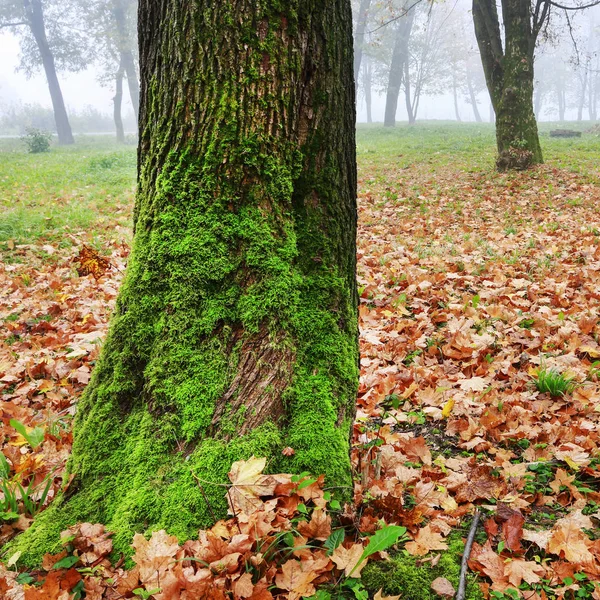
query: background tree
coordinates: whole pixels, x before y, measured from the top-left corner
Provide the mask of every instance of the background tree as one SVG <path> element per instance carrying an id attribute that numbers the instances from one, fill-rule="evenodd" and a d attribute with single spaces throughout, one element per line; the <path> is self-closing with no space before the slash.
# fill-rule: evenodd
<path id="1" fill-rule="evenodd" d="M 100 66 L 99 80 L 103 86 L 114 86 L 115 92 L 113 113 L 118 141 L 124 141 L 124 132 L 122 116 L 123 88 L 123 80 L 126 79 L 134 115 L 137 121 L 139 110 L 139 81 L 137 69 L 137 0 L 75 0 L 84 19 L 94 43 L 95 53 L 95 63 Z"/>
<path id="2" fill-rule="evenodd" d="M 0 0 L 0 28 L 10 28 L 20 36 L 21 48 L 21 67 L 29 74 L 43 66 L 52 103 L 59 144 L 70 144 L 74 141 L 58 77 L 57 70 L 65 70 L 76 71 L 84 68 L 88 61 L 86 37 L 78 27 L 78 15 L 73 11 L 65 9 L 64 3 L 59 0 Z"/>
<path id="3" fill-rule="evenodd" d="M 203 495 L 196 481 L 224 482 L 233 461 L 255 455 L 269 457 L 272 471 L 325 473 L 329 484 L 351 493 L 349 442 L 358 382 L 357 288 L 355 276 L 356 198 L 355 123 L 351 10 L 349 0 L 215 3 L 211 0 L 141 0 L 139 13 L 141 90 L 138 186 L 132 252 L 102 356 L 78 408 L 68 472 L 73 479 L 66 492 L 51 505 L 17 543 L 31 562 L 54 544 L 65 525 L 79 521 L 103 522 L 115 533 L 117 549 L 126 550 L 133 531 L 164 528 L 184 539 L 226 512 L 221 488 L 205 482 Z"/>
<path id="4" fill-rule="evenodd" d="M 539 35 L 549 22 L 553 10 L 558 8 L 568 11 L 580 10 L 598 4 L 592 1 L 589 5 L 576 5 L 566 6 L 552 0 L 501 0 L 502 21 L 500 21 L 496 0 L 473 0 L 473 16 L 475 29 L 488 88 L 496 116 L 496 132 L 498 151 L 497 165 L 501 169 L 523 169 L 543 161 L 533 103 L 534 81 L 534 55 Z"/>

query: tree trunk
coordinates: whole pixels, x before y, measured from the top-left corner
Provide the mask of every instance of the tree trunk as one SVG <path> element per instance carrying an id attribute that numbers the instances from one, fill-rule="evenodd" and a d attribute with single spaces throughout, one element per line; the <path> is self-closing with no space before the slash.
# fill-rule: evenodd
<path id="1" fill-rule="evenodd" d="M 271 472 L 324 473 L 328 484 L 348 498 L 353 490 L 348 450 L 358 383 L 358 329 L 357 325 L 355 108 L 352 41 L 352 18 L 349 0 L 307 0 L 219 3 L 208 0 L 141 0 L 139 18 L 141 90 L 138 183 L 132 251 L 103 353 L 78 408 L 67 478 L 73 478 L 68 490 L 48 508 L 18 542 L 26 563 L 38 558 L 58 541 L 58 532 L 76 521 L 102 522 L 114 533 L 116 551 L 125 551 L 134 532 L 163 528 L 185 540 L 227 513 L 223 488 L 206 483 L 202 494 L 195 479 L 224 484 L 233 461 L 267 455 Z M 293 456 L 281 451 L 291 446 Z"/>
<path id="2" fill-rule="evenodd" d="M 533 69 L 536 35 L 532 29 L 530 3 L 522 0 L 503 0 L 502 4 L 505 35 L 505 48 L 503 49 L 499 18 L 495 0 L 473 0 L 473 19 L 487 84 L 496 116 L 496 132 L 498 152 L 497 166 L 500 170 L 513 169 L 523 169 L 543 161 L 536 120 L 533 108 L 533 91 L 534 73 Z"/>
<path id="3" fill-rule="evenodd" d="M 137 121 L 139 114 L 139 85 L 132 48 L 132 41 L 128 31 L 123 0 L 114 0 L 113 11 L 117 33 L 117 43 L 121 58 L 121 63 L 124 69 L 127 79 L 128 87 L 135 117 Z"/>
<path id="4" fill-rule="evenodd" d="M 589 59 L 586 64 L 585 71 L 583 78 L 581 82 L 581 88 L 579 98 L 578 107 L 578 111 L 577 120 L 582 122 L 583 118 L 583 113 L 585 105 L 587 92 L 588 81 L 590 65 Z"/>
<path id="5" fill-rule="evenodd" d="M 410 66 L 408 57 L 404 65 L 404 84 L 405 102 L 408 118 L 409 125 L 413 125 L 416 121 L 416 115 L 412 105 L 411 96 L 411 87 L 410 70 Z M 416 96 L 416 90 L 415 93 Z"/>
<path id="6" fill-rule="evenodd" d="M 53 55 L 46 36 L 44 17 L 41 0 L 23 0 L 29 26 L 41 56 L 51 98 L 59 144 L 64 145 L 73 144 L 74 140 L 56 71 Z"/>
<path id="7" fill-rule="evenodd" d="M 477 123 L 482 123 L 483 120 L 479 111 L 476 94 L 475 94 L 473 85 L 469 69 L 467 68 L 466 76 L 468 89 L 471 105 L 473 109 L 474 116 Z"/>
<path id="8" fill-rule="evenodd" d="M 121 114 L 123 93 L 123 75 L 124 69 L 122 57 L 121 58 L 120 65 L 115 78 L 115 95 L 113 99 L 114 107 L 113 115 L 115 123 L 117 142 L 120 143 L 124 143 L 125 139 L 123 123 Z"/>
<path id="9" fill-rule="evenodd" d="M 396 28 L 396 35 L 389 75 L 387 90 L 384 118 L 384 126 L 389 127 L 395 126 L 399 95 L 401 87 L 405 64 L 408 60 L 408 47 L 410 34 L 414 20 L 415 11 L 412 9 L 398 20 Z"/>
<path id="10" fill-rule="evenodd" d="M 462 122 L 460 115 L 458 99 L 457 88 L 456 65 L 457 64 L 453 64 L 452 76 L 453 78 L 452 84 L 454 105 L 455 113 L 455 117 L 457 122 Z"/>
<path id="11" fill-rule="evenodd" d="M 354 77 L 357 93 L 358 89 L 359 76 L 362 58 L 366 26 L 368 21 L 368 14 L 371 3 L 371 0 L 361 0 L 357 17 L 357 24 L 354 39 Z"/>
<path id="12" fill-rule="evenodd" d="M 365 99 L 367 118 L 367 123 L 372 123 L 372 68 L 370 60 L 365 60 L 363 64 L 363 83 Z"/>
<path id="13" fill-rule="evenodd" d="M 559 122 L 565 122 L 566 100 L 566 95 L 564 89 L 557 89 L 557 96 L 558 112 Z"/>

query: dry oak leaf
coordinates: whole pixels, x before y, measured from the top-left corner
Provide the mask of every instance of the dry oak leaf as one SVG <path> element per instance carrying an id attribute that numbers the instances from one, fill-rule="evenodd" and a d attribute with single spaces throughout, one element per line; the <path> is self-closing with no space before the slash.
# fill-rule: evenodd
<path id="1" fill-rule="evenodd" d="M 331 517 L 323 510 L 317 509 L 313 511 L 310 522 L 303 521 L 298 524 L 298 531 L 307 538 L 325 541 L 331 533 Z"/>
<path id="2" fill-rule="evenodd" d="M 545 572 L 544 567 L 533 561 L 528 561 L 520 559 L 514 559 L 505 564 L 505 574 L 508 578 L 509 582 L 515 587 L 519 587 L 523 580 L 530 584 L 538 583 Z"/>
<path id="3" fill-rule="evenodd" d="M 350 548 L 346 548 L 341 544 L 332 554 L 331 559 L 339 570 L 343 570 L 346 577 L 350 577 L 359 578 L 362 570 L 367 563 L 369 559 L 362 561 L 361 565 L 357 565 L 364 551 L 362 544 L 353 544 Z"/>
<path id="4" fill-rule="evenodd" d="M 238 461 L 233 464 L 228 475 L 232 485 L 227 496 L 229 507 L 229 514 L 236 515 L 241 512 L 247 515 L 262 508 L 263 503 L 260 497 L 273 495 L 278 480 L 271 476 L 263 475 L 263 471 L 266 465 L 266 458 L 257 458 L 253 456 L 248 461 Z"/>
<path id="5" fill-rule="evenodd" d="M 434 592 L 439 596 L 449 599 L 454 598 L 456 591 L 453 586 L 451 582 L 447 579 L 442 577 L 438 577 L 432 582 L 431 587 Z"/>
<path id="6" fill-rule="evenodd" d="M 414 541 L 408 542 L 404 548 L 413 556 L 425 556 L 429 551 L 436 550 L 445 550 L 449 548 L 443 540 L 443 534 L 433 531 L 430 525 L 428 525 L 420 529 Z"/>
<path id="7" fill-rule="evenodd" d="M 547 547 L 547 551 L 560 556 L 562 553 L 567 561 L 578 564 L 584 564 L 594 562 L 594 557 L 590 551 L 591 542 L 587 536 L 581 531 L 578 525 L 575 521 L 567 521 L 554 528 Z"/>
<path id="8" fill-rule="evenodd" d="M 288 600 L 295 600 L 303 596 L 312 596 L 316 591 L 311 582 L 319 576 L 321 570 L 329 564 L 329 559 L 323 558 L 315 561 L 300 561 L 292 559 L 283 564 L 281 573 L 278 573 L 275 579 L 275 583 L 278 588 L 289 591 Z"/>

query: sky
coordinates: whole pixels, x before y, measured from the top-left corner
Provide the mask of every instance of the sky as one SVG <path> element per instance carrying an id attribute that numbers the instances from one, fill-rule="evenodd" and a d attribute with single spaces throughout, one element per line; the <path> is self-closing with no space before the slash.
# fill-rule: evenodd
<path id="1" fill-rule="evenodd" d="M 28 79 L 24 73 L 16 70 L 19 64 L 19 43 L 17 37 L 5 30 L 0 32 L 0 106 L 19 101 L 26 103 L 38 103 L 44 106 L 51 107 L 51 102 L 45 76 L 42 69 L 33 77 Z M 98 83 L 94 69 L 88 69 L 79 73 L 59 73 L 59 79 L 65 102 L 68 108 L 78 111 L 90 105 L 105 113 L 112 113 L 112 98 L 114 93 L 112 89 L 103 87 Z M 131 106 L 125 93 L 124 98 L 124 111 L 127 112 Z"/>

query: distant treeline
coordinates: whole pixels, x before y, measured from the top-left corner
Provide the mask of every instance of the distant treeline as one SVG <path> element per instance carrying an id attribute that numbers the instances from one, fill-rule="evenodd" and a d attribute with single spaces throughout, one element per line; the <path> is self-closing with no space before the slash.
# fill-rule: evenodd
<path id="1" fill-rule="evenodd" d="M 52 109 L 36 103 L 30 104 L 17 103 L 6 107 L 0 107 L 0 135 L 23 135 L 28 128 L 35 128 L 55 133 L 56 129 L 54 114 Z M 114 122 L 111 115 L 103 113 L 90 105 L 79 111 L 73 109 L 69 110 L 69 119 L 74 133 L 95 133 L 114 132 Z M 137 127 L 134 115 L 130 112 L 124 116 L 124 130 L 129 131 L 135 131 Z"/>

